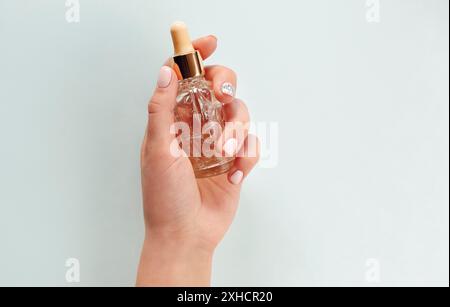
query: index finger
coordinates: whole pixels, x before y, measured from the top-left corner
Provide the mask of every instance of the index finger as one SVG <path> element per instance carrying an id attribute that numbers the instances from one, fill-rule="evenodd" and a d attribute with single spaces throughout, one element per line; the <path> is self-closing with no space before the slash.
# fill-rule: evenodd
<path id="1" fill-rule="evenodd" d="M 213 54 L 217 47 L 217 38 L 212 35 L 208 35 L 210 36 L 203 37 L 193 41 L 192 43 L 194 48 L 195 49 L 199 51 L 201 55 L 203 60 L 205 60 Z"/>

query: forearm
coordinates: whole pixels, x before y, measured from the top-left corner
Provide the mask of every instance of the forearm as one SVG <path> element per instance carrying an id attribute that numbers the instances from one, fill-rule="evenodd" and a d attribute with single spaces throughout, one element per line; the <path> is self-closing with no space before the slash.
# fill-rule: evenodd
<path id="1" fill-rule="evenodd" d="M 210 286 L 212 260 L 213 252 L 202 248 L 186 240 L 172 240 L 168 238 L 158 238 L 155 236 L 148 236 L 144 241 L 141 258 L 138 270 L 137 281 L 137 286 L 145 287 L 146 286 L 152 287 L 167 286 L 181 286 L 185 287 L 192 286 Z"/>

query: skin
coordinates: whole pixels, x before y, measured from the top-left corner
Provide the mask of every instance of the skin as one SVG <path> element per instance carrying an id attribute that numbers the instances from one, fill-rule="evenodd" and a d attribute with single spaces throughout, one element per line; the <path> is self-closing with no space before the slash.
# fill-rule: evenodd
<path id="1" fill-rule="evenodd" d="M 242 171 L 244 180 L 256 164 L 259 157 L 245 157 L 245 152 L 251 144 L 258 144 L 255 136 L 249 135 L 238 146 L 241 156 L 236 158 L 234 165 L 228 174 L 206 179 L 196 179 L 189 159 L 185 157 L 174 157 L 170 152 L 170 145 L 174 139 L 174 135 L 170 134 L 170 127 L 174 121 L 174 110 L 177 91 L 177 78 L 172 70 L 171 83 L 165 88 L 157 87 L 148 107 L 149 121 L 142 147 L 141 160 L 142 182 L 145 228 L 145 237 L 137 277 L 137 286 L 210 286 L 211 268 L 214 251 L 231 225 L 238 207 L 242 183 L 232 183 L 232 176 L 237 171 Z M 249 114 L 247 108 L 243 102 L 221 92 L 221 87 L 224 82 L 229 82 L 236 88 L 236 75 L 232 70 L 221 66 L 206 67 L 206 78 L 211 81 L 217 99 L 223 103 L 227 122 L 249 123 Z M 217 46 L 217 40 L 213 35 L 193 41 L 195 49 L 199 50 L 204 60 L 213 54 Z"/>

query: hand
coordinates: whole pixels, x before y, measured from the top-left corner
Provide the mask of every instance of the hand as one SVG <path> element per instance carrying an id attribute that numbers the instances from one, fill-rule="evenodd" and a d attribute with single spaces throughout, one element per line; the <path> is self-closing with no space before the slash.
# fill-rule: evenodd
<path id="1" fill-rule="evenodd" d="M 259 146 L 255 136 L 245 134 L 244 141 L 226 140 L 221 141 L 224 150 L 239 153 L 232 168 L 228 174 L 206 179 L 196 179 L 189 159 L 185 157 L 174 157 L 169 149 L 176 136 L 170 133 L 170 128 L 174 121 L 174 110 L 178 87 L 176 75 L 171 68 L 164 66 L 160 71 L 157 87 L 149 104 L 149 120 L 142 148 L 141 162 L 144 211 L 146 233 L 137 280 L 138 286 L 209 286 L 213 252 L 230 226 L 237 210 L 242 183 L 258 161 L 258 148 L 256 156 L 246 156 L 245 152 L 255 150 L 249 146 Z M 224 113 L 228 123 L 238 122 L 244 124 L 249 123 L 249 114 L 246 106 L 242 101 L 234 98 L 234 90 L 236 86 L 236 74 L 228 68 L 218 66 L 205 67 L 205 78 L 211 82 L 217 99 L 224 104 Z M 211 35 L 193 42 L 194 46 L 201 54 L 204 59 L 208 58 L 217 48 L 217 39 Z"/>

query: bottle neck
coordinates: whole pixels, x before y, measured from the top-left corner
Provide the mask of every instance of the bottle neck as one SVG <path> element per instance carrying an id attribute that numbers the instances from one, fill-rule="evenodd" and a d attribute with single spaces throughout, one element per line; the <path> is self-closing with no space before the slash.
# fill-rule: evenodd
<path id="1" fill-rule="evenodd" d="M 198 82 L 200 82 L 204 80 L 204 76 L 202 75 L 198 75 L 200 76 L 189 77 L 191 78 L 183 79 L 179 80 L 179 84 L 183 84 L 181 85 L 188 84 Z"/>
<path id="2" fill-rule="evenodd" d="M 178 55 L 173 58 L 174 62 L 174 69 L 179 79 L 188 79 L 201 76 L 204 76 L 204 71 L 203 62 L 200 54 L 197 50 L 195 52 L 183 55 Z"/>

